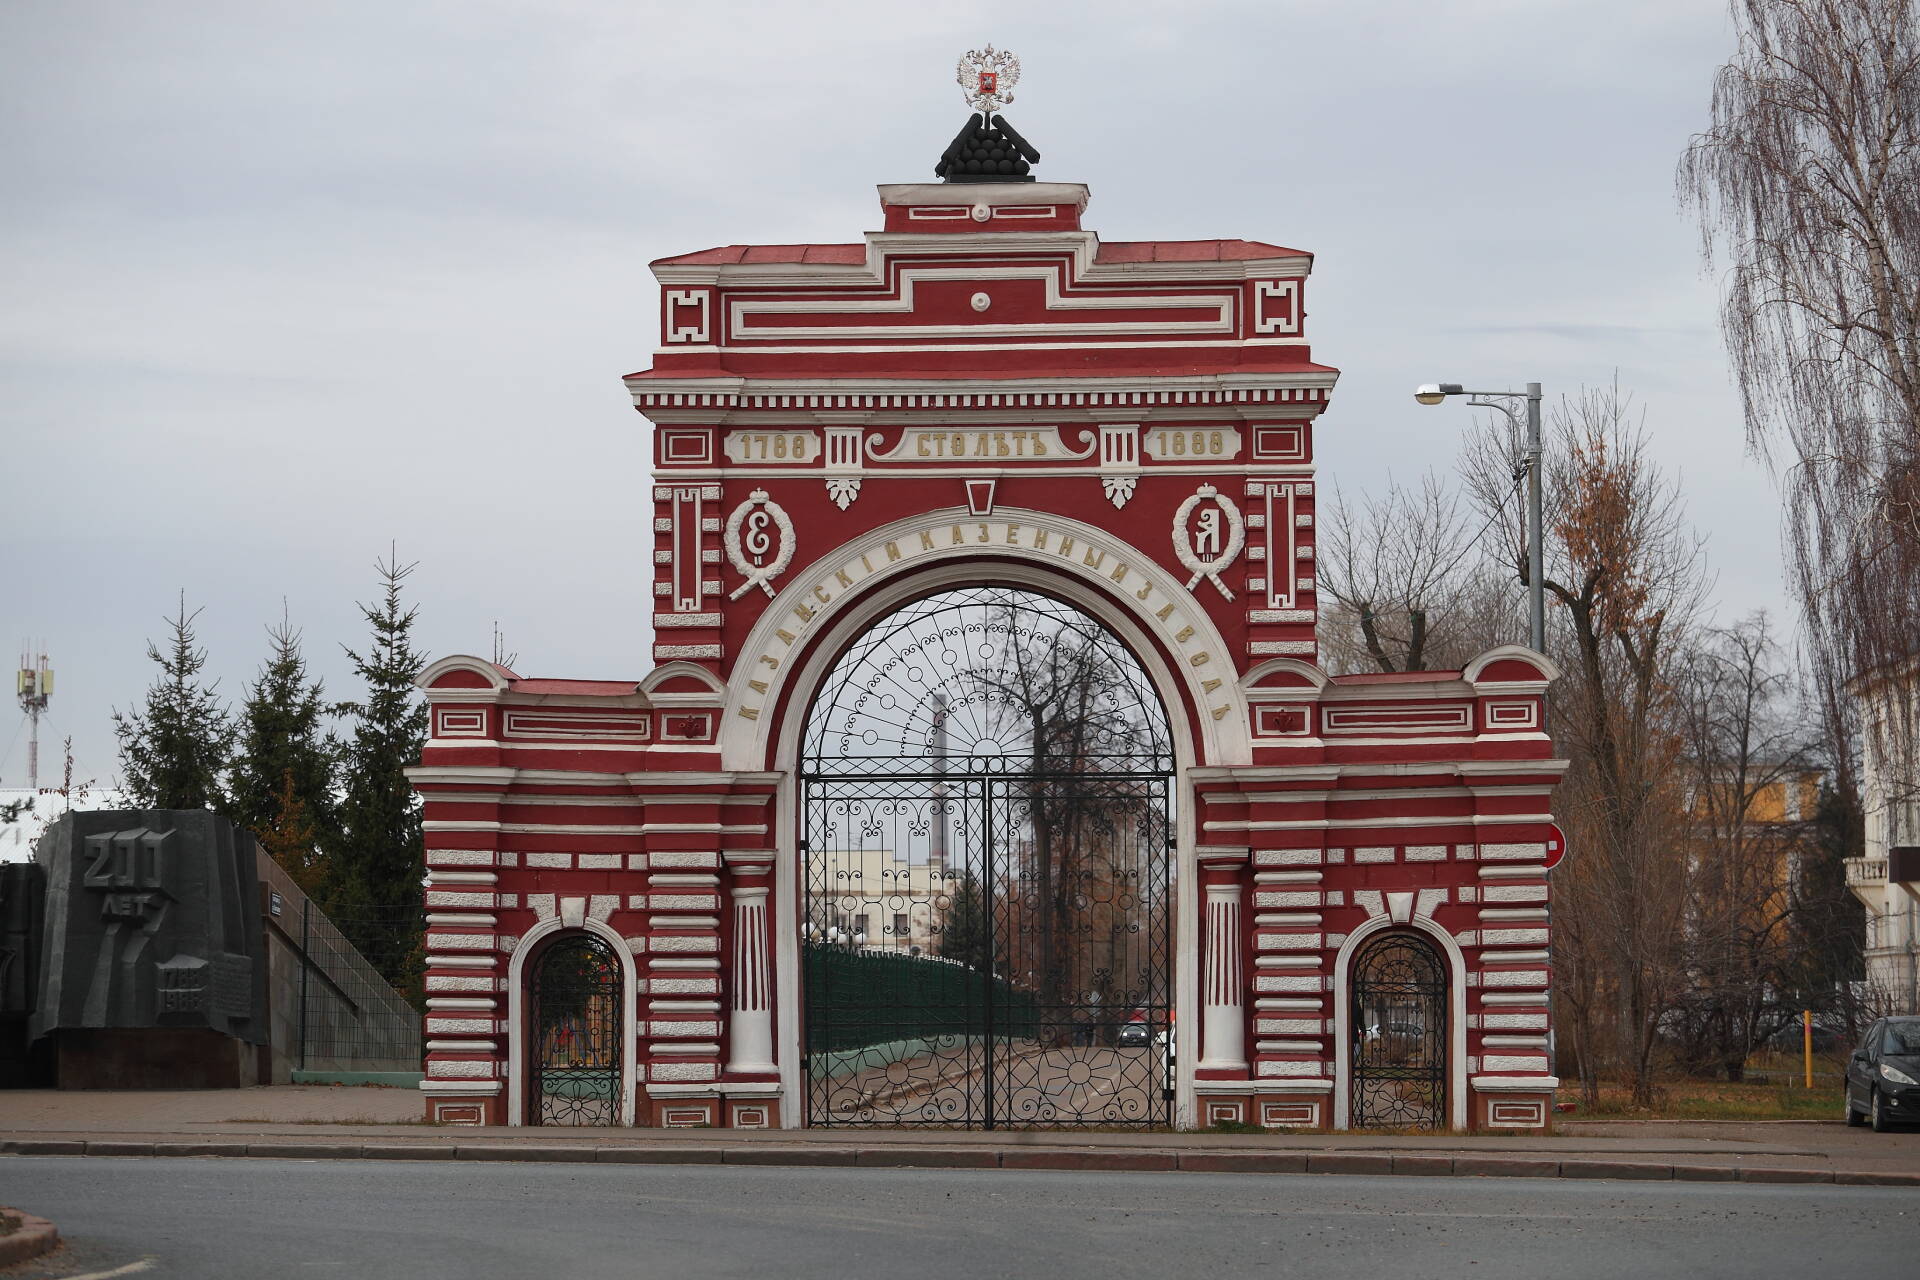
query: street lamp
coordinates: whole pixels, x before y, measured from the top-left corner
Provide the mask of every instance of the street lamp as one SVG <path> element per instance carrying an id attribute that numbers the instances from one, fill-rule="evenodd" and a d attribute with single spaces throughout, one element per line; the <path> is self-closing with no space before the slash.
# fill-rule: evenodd
<path id="1" fill-rule="evenodd" d="M 1424 384 L 1416 389 L 1415 400 L 1424 405 L 1439 405 L 1452 396 L 1466 396 L 1470 405 L 1497 409 L 1504 413 L 1517 431 L 1522 422 L 1508 401 L 1524 399 L 1526 403 L 1526 444 L 1524 455 L 1528 480 L 1528 563 L 1531 648 L 1544 654 L 1544 612 L 1541 463 L 1542 457 L 1541 420 L 1541 385 L 1530 381 L 1524 393 L 1481 391 L 1468 391 L 1459 383 Z"/>

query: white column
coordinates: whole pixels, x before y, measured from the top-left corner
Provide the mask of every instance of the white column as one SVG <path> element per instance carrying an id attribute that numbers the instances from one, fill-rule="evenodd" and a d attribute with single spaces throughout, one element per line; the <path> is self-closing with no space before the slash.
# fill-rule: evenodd
<path id="1" fill-rule="evenodd" d="M 772 974 L 768 951 L 767 906 L 769 887 L 762 879 L 751 883 L 736 883 L 731 890 L 733 905 L 733 958 L 730 987 L 730 1052 L 727 1071 L 752 1074 L 774 1072 L 772 1016 Z"/>
<path id="2" fill-rule="evenodd" d="M 1198 1066 L 1202 1069 L 1244 1070 L 1248 1066 L 1245 1054 L 1245 981 L 1241 955 L 1241 889 L 1237 882 L 1207 884 L 1202 1056 Z"/>

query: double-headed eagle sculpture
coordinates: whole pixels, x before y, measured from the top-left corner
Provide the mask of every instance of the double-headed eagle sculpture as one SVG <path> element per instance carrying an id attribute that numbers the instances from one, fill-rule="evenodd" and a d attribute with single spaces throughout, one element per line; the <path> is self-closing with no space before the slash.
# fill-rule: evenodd
<path id="1" fill-rule="evenodd" d="M 1014 100 L 1013 89 L 1021 75 L 1019 59 L 1010 52 L 998 50 L 989 44 L 982 49 L 971 50 L 962 55 L 958 63 L 956 79 L 969 106 L 989 117 Z"/>

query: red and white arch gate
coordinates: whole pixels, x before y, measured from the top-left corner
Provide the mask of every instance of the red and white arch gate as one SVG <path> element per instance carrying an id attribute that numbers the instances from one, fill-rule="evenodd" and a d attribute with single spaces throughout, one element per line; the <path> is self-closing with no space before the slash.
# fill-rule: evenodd
<path id="1" fill-rule="evenodd" d="M 1492 650 L 1461 671 L 1330 678 L 1316 663 L 1314 432 L 1338 373 L 1311 359 L 1305 328 L 1308 253 L 1242 240 L 1104 243 L 1083 227 L 1084 185 L 1042 182 L 881 186 L 884 227 L 860 244 L 731 246 L 659 260 L 661 342 L 651 368 L 626 378 L 636 406 L 655 426 L 652 561 L 656 665 L 641 681 L 528 679 L 474 657 L 445 658 L 424 673 L 433 735 L 413 776 L 427 806 L 427 1115 L 448 1123 L 534 1123 L 529 985 L 550 940 L 591 933 L 610 947 L 620 969 L 607 1117 L 622 1123 L 754 1127 L 804 1124 L 795 767 L 801 724 L 824 672 L 862 629 L 901 604 L 960 583 L 1017 583 L 1078 606 L 1130 645 L 1155 682 L 1173 727 L 1177 774 L 1177 1117 L 1183 1122 L 1337 1127 L 1356 1122 L 1353 1059 L 1394 1029 L 1355 1005 L 1353 958 L 1383 931 L 1422 939 L 1443 987 L 1444 1119 L 1452 1127 L 1543 1128 L 1552 1113 L 1547 988 L 1549 794 L 1562 769 L 1542 728 L 1548 661 L 1518 645 Z"/>

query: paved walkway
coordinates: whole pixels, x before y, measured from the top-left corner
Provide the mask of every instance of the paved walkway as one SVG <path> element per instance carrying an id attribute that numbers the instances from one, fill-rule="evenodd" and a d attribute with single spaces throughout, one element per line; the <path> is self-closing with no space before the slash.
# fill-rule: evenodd
<path id="1" fill-rule="evenodd" d="M 1480 1173 L 1709 1179 L 1851 1180 L 1856 1175 L 1920 1182 L 1920 1128 L 1880 1135 L 1832 1122 L 1574 1122 L 1551 1136 L 1503 1135 L 1257 1134 L 863 1129 L 796 1130 L 487 1128 L 433 1126 L 421 1123 L 419 1095 L 412 1090 L 326 1086 L 281 1086 L 229 1091 L 100 1092 L 0 1091 L 0 1153 L 286 1155 L 665 1162 L 1175 1169 L 1231 1168 L 1368 1173 Z"/>

